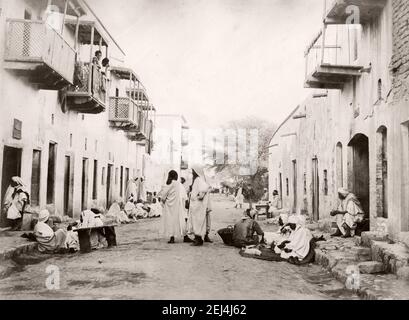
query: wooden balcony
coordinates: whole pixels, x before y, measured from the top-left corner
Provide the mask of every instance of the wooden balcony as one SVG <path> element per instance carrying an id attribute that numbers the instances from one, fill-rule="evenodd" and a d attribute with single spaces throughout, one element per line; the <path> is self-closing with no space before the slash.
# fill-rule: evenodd
<path id="1" fill-rule="evenodd" d="M 141 145 L 145 145 L 147 141 L 151 138 L 152 122 L 151 120 L 148 120 L 146 115 L 144 112 L 140 112 L 139 115 L 137 128 L 128 131 L 128 138 L 132 140 L 137 142 Z"/>
<path id="2" fill-rule="evenodd" d="M 7 19 L 7 29 L 5 55 L 5 68 L 13 71 L 20 75 L 28 77 L 30 82 L 36 85 L 41 89 L 50 90 L 59 90 L 73 83 L 75 60 L 75 51 L 64 39 L 60 34 L 43 21 L 36 21 L 16 19 Z"/>
<path id="3" fill-rule="evenodd" d="M 366 24 L 378 17 L 381 13 L 387 2 L 387 0 L 326 0 L 326 9 L 325 24 L 347 24 L 350 19 L 351 15 L 353 14 L 350 10 L 351 6 L 354 6 L 359 9 L 358 16 L 360 20 L 353 23 Z"/>
<path id="4" fill-rule="evenodd" d="M 66 95 L 69 109 L 82 113 L 97 114 L 105 111 L 106 107 L 108 87 L 108 82 L 105 76 L 97 66 L 91 63 L 76 63 L 75 68 L 74 85 L 70 86 Z"/>
<path id="5" fill-rule="evenodd" d="M 109 120 L 113 128 L 120 129 L 126 131 L 139 132 L 139 119 L 142 115 L 142 111 L 133 100 L 127 97 L 110 97 L 109 114 Z"/>
<path id="6" fill-rule="evenodd" d="M 306 59 L 305 88 L 324 89 L 335 89 L 342 90 L 345 84 L 353 79 L 362 75 L 361 71 L 364 67 L 359 65 L 358 52 L 358 43 L 360 35 L 360 29 L 355 26 L 333 26 L 333 30 L 327 29 L 325 35 L 326 39 L 323 42 L 323 31 L 318 35 L 307 49 L 305 55 Z"/>

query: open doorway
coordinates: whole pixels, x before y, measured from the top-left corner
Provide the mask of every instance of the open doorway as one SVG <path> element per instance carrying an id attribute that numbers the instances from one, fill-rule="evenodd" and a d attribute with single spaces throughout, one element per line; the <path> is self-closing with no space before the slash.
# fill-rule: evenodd
<path id="1" fill-rule="evenodd" d="M 109 164 L 108 163 L 107 170 L 106 189 L 107 208 L 108 210 L 112 204 L 112 183 L 113 169 L 113 165 Z"/>
<path id="2" fill-rule="evenodd" d="M 1 208 L 0 225 L 4 228 L 7 224 L 7 219 L 3 209 L 4 196 L 9 185 L 12 177 L 21 175 L 21 161 L 22 151 L 21 149 L 5 146 L 4 148 L 3 157 L 1 193 Z"/>
<path id="3" fill-rule="evenodd" d="M 349 189 L 357 196 L 360 201 L 362 206 L 365 213 L 365 217 L 369 218 L 370 195 L 369 172 L 369 144 L 368 137 L 362 134 L 358 134 L 350 141 L 349 145 L 351 153 L 350 154 L 351 165 L 350 170 Z"/>

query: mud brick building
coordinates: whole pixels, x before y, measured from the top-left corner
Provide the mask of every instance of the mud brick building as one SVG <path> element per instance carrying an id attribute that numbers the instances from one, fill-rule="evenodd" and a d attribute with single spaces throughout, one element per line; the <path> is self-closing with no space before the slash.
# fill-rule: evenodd
<path id="1" fill-rule="evenodd" d="M 125 54 L 86 2 L 81 0 L 1 0 L 0 5 L 0 127 L 0 191 L 1 201 L 12 176 L 21 176 L 29 188 L 33 207 L 40 209 L 47 208 L 55 215 L 78 216 L 81 210 L 94 206 L 108 207 L 116 197 L 122 199 L 128 178 L 145 174 L 142 160 L 151 153 L 155 111 L 138 75 L 125 64 Z M 102 50 L 102 58 L 109 57 L 111 68 L 107 70 L 92 61 L 96 50 Z"/>
<path id="2" fill-rule="evenodd" d="M 308 46 L 305 55 L 306 60 L 305 87 L 311 89 L 311 95 L 298 106 L 281 125 L 272 138 L 270 148 L 270 189 L 278 189 L 282 197 L 283 207 L 290 211 L 308 213 L 314 221 L 330 220 L 329 211 L 337 206 L 337 189 L 344 186 L 358 195 L 370 221 L 371 230 L 389 234 L 393 238 L 397 238 L 401 233 L 409 231 L 409 13 L 409 2 L 404 0 L 376 0 L 372 1 L 350 0 L 326 0 L 322 29 Z"/>

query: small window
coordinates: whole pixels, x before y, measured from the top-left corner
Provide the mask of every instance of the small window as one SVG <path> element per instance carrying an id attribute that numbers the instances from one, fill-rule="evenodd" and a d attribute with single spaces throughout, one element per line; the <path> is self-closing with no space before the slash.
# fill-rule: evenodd
<path id="1" fill-rule="evenodd" d="M 378 101 L 381 101 L 382 99 L 382 81 L 380 78 L 378 81 L 378 89 L 377 93 L 378 97 Z"/>
<path id="2" fill-rule="evenodd" d="M 328 171 L 326 170 L 324 170 L 324 195 L 327 196 L 328 194 Z"/>
<path id="3" fill-rule="evenodd" d="M 84 146 L 85 150 L 86 152 L 87 150 L 87 141 L 88 143 L 87 138 L 85 138 Z"/>
<path id="4" fill-rule="evenodd" d="M 22 138 L 22 121 L 15 119 L 14 118 L 13 133 L 13 138 L 17 140 L 21 140 Z"/>
<path id="5" fill-rule="evenodd" d="M 287 198 L 289 195 L 289 180 L 290 179 L 286 178 L 286 192 Z"/>

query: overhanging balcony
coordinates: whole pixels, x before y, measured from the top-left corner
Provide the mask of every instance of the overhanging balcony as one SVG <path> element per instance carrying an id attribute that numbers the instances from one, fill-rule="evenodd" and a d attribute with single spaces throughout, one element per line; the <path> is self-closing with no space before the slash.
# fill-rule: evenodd
<path id="1" fill-rule="evenodd" d="M 141 117 L 142 111 L 133 100 L 127 97 L 110 97 L 109 116 L 109 120 L 112 127 L 126 131 L 139 132 L 139 117 Z"/>
<path id="2" fill-rule="evenodd" d="M 59 90 L 73 83 L 75 60 L 75 51 L 64 39 L 58 32 L 53 29 L 44 21 L 36 21 L 16 19 L 7 19 L 7 29 L 5 57 L 5 68 L 15 71 L 17 74 L 29 77 L 30 82 L 36 85 L 41 89 L 52 90 Z"/>
<path id="3" fill-rule="evenodd" d="M 348 24 L 351 19 L 352 15 L 356 14 L 356 18 L 360 20 L 352 22 L 354 23 L 365 24 L 371 21 L 380 15 L 388 0 L 326 0 L 326 9 L 325 24 Z M 353 10 L 357 10 L 356 12 Z"/>
<path id="4" fill-rule="evenodd" d="M 75 66 L 74 85 L 70 86 L 66 95 L 67 97 L 68 105 L 70 109 L 81 113 L 97 114 L 105 111 L 107 99 L 108 83 L 106 78 L 97 65 L 90 63 L 84 63 L 78 62 Z"/>
<path id="5" fill-rule="evenodd" d="M 318 36 L 313 40 L 311 45 L 307 49 L 305 55 L 306 61 L 305 88 L 324 89 L 338 89 L 342 90 L 345 84 L 355 78 L 360 77 L 363 66 L 359 65 L 358 54 L 359 46 L 358 46 L 360 35 L 360 26 L 329 26 L 324 32 L 320 32 Z M 322 40 L 325 36 L 325 41 Z"/>
<path id="6" fill-rule="evenodd" d="M 150 125 L 150 120 L 148 120 L 146 115 L 144 112 L 140 111 L 138 113 L 138 123 L 137 127 L 133 130 L 129 130 L 128 133 L 128 138 L 132 140 L 137 142 L 141 145 L 145 145 L 148 139 L 150 138 L 149 133 L 150 128 L 151 124 Z"/>

